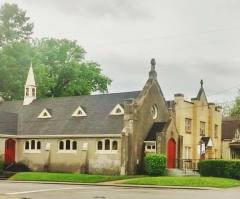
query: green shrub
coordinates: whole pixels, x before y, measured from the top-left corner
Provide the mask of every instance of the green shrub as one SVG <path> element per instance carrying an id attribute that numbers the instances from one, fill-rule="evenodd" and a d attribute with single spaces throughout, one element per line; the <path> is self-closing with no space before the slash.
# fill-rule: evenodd
<path id="1" fill-rule="evenodd" d="M 0 162 L 0 173 L 2 173 L 4 168 L 4 164 L 1 160 Z"/>
<path id="2" fill-rule="evenodd" d="M 199 171 L 202 176 L 206 176 L 221 177 L 239 179 L 240 181 L 240 161 L 226 160 L 202 160 L 204 161 L 200 161 L 198 167 L 199 167 Z"/>
<path id="3" fill-rule="evenodd" d="M 144 167 L 145 171 L 148 175 L 155 176 L 160 176 L 165 174 L 166 170 L 166 156 L 159 154 L 147 154 L 144 159 Z"/>

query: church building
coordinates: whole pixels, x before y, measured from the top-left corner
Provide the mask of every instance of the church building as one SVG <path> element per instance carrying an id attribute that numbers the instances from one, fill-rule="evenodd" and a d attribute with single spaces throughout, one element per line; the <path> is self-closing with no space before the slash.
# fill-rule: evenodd
<path id="1" fill-rule="evenodd" d="M 208 102 L 202 84 L 198 95 L 190 101 L 184 100 L 183 94 L 176 94 L 174 100 L 166 101 L 157 79 L 157 74 L 155 68 L 156 64 L 153 58 L 148 78 L 142 90 L 138 91 L 118 93 L 37 99 L 37 87 L 32 66 L 29 70 L 24 91 L 24 100 L 14 101 L 8 101 L 0 100 L 0 159 L 10 166 L 17 162 L 27 165 L 30 169 L 38 171 L 58 171 L 71 172 L 131 175 L 142 171 L 144 156 L 148 153 L 156 153 L 167 154 L 167 168 L 184 168 L 186 162 L 191 162 L 191 166 L 202 158 L 220 158 L 221 126 L 220 108 Z"/>

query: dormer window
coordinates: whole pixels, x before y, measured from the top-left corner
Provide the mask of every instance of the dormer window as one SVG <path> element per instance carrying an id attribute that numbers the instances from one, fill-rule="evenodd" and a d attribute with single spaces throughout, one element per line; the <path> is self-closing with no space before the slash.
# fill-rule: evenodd
<path id="1" fill-rule="evenodd" d="M 74 112 L 72 115 L 72 117 L 83 117 L 88 115 L 86 113 L 81 106 L 79 106 Z"/>
<path id="2" fill-rule="evenodd" d="M 46 108 L 44 109 L 43 110 L 39 115 L 38 118 L 51 118 L 52 117 L 50 113 L 50 110 L 47 110 Z"/>
<path id="3" fill-rule="evenodd" d="M 123 107 L 119 104 L 117 104 L 113 109 L 110 114 L 111 115 L 123 115 L 124 113 L 124 111 Z"/>

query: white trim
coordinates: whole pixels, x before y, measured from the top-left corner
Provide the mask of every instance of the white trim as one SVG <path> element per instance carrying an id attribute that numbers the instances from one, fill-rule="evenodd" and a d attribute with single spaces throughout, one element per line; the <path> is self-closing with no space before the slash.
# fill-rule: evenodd
<path id="1" fill-rule="evenodd" d="M 110 113 L 110 115 L 123 115 L 124 114 L 124 110 L 122 106 L 119 104 L 117 104 Z M 120 112 L 117 112 L 117 110 L 120 110 Z"/>
<path id="2" fill-rule="evenodd" d="M 30 149 L 28 150 L 24 149 L 23 153 L 27 154 L 28 152 L 30 154 L 41 153 L 41 150 L 34 150 Z"/>
<path id="3" fill-rule="evenodd" d="M 68 153 L 72 154 L 76 154 L 77 152 L 77 150 L 69 150 L 63 149 L 65 150 L 60 150 L 58 149 L 57 153 L 70 154 Z"/>
<path id="4" fill-rule="evenodd" d="M 40 114 L 39 114 L 37 118 L 43 119 L 47 118 L 51 118 L 52 117 L 50 113 L 48 112 L 46 108 L 44 108 Z M 45 115 L 46 113 L 46 117 Z"/>
<path id="5" fill-rule="evenodd" d="M 87 116 L 86 112 L 83 110 L 81 106 L 77 106 L 79 107 L 73 112 L 72 117 L 83 117 Z M 78 113 L 80 110 L 81 114 Z"/>
<path id="6" fill-rule="evenodd" d="M 157 119 L 158 115 L 158 109 L 157 104 L 156 106 L 155 104 L 151 106 L 151 113 L 152 117 L 154 120 Z"/>

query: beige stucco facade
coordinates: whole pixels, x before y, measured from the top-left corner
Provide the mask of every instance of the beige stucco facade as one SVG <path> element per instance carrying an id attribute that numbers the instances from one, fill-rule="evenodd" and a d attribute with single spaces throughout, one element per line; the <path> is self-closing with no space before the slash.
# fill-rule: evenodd
<path id="1" fill-rule="evenodd" d="M 198 98 L 194 98 L 190 101 L 185 100 L 183 94 L 176 94 L 174 100 L 175 106 L 173 112 L 174 112 L 173 116 L 175 121 L 176 127 L 181 139 L 179 151 L 179 163 L 182 167 L 187 166 L 196 167 L 197 163 L 200 158 L 208 159 L 221 159 L 221 125 L 222 119 L 221 108 L 212 103 L 208 103 L 204 90 L 202 90 L 199 94 Z M 200 140 L 204 139 L 205 137 L 209 142 L 204 144 L 206 146 L 200 145 Z M 205 126 L 204 130 L 199 130 L 201 129 L 201 125 Z M 200 152 L 203 155 L 200 157 Z M 190 125 L 185 124 L 189 123 Z M 209 146 L 206 145 L 209 143 Z"/>

